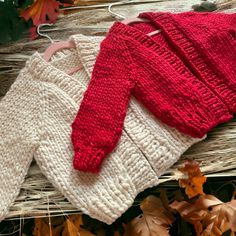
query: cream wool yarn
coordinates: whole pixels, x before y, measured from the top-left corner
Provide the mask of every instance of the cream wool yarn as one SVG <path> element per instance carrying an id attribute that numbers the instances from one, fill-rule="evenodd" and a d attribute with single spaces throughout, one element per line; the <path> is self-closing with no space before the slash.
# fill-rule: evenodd
<path id="1" fill-rule="evenodd" d="M 73 153 L 70 138 L 71 124 L 76 114 L 92 70 L 102 37 L 86 37 L 81 34 L 70 38 L 77 43 L 77 50 L 57 54 L 50 63 L 45 62 L 39 54 L 35 53 L 28 62 L 7 94 L 0 103 L 0 110 L 3 111 L 0 116 L 0 159 L 3 167 L 0 171 L 0 198 L 0 219 L 3 219 L 20 190 L 20 186 L 24 179 L 31 161 L 34 156 L 42 171 L 53 185 L 60 190 L 73 205 L 90 216 L 110 224 L 131 206 L 136 195 L 145 189 L 158 184 L 158 178 L 169 166 L 173 164 L 188 147 L 199 140 L 190 138 L 181 134 L 176 131 L 165 126 L 156 120 L 134 100 L 131 102 L 125 122 L 125 129 L 116 150 L 104 162 L 101 172 L 96 175 L 88 173 L 82 173 L 73 169 L 72 163 Z M 66 71 L 81 64 L 81 70 L 73 76 L 67 76 Z"/>
<path id="2" fill-rule="evenodd" d="M 152 187 L 158 183 L 158 178 L 141 152 L 124 132 L 122 142 L 105 162 L 101 172 L 97 175 L 75 171 L 72 165 L 73 151 L 70 139 L 71 131 L 71 124 L 77 112 L 85 87 L 80 82 L 87 76 L 83 69 L 75 77 L 69 76 L 61 70 L 64 66 L 66 72 L 73 65 L 74 53 L 66 57 L 67 64 L 63 58 L 55 59 L 51 64 L 44 61 L 39 54 L 35 53 L 27 63 L 25 68 L 21 72 L 10 90 L 2 100 L 0 106 L 1 113 L 0 118 L 0 155 L 2 167 L 0 171 L 0 221 L 4 218 L 9 208 L 18 194 L 31 161 L 34 156 L 40 168 L 54 186 L 59 189 L 70 202 L 77 208 L 90 216 L 110 224 L 114 221 L 131 206 L 136 195 L 147 187 Z"/>

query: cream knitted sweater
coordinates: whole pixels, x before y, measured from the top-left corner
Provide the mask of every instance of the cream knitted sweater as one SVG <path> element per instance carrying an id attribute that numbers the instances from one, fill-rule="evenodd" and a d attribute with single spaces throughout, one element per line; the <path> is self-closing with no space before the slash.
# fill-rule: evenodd
<path id="1" fill-rule="evenodd" d="M 76 50 L 66 50 L 62 53 L 59 53 L 48 63 L 37 52 L 30 58 L 7 94 L 0 102 L 0 157 L 1 161 L 0 178 L 0 221 L 4 218 L 19 193 L 21 185 L 34 156 L 42 171 L 51 183 L 62 192 L 67 199 L 77 208 L 92 217 L 110 224 L 114 221 L 131 206 L 137 194 L 147 188 L 158 184 L 158 177 L 169 167 L 178 160 L 182 153 L 190 146 L 199 140 L 181 134 L 174 129 L 168 127 L 159 122 L 152 116 L 134 99 L 130 103 L 123 133 L 118 146 L 104 162 L 101 172 L 97 174 L 93 174 L 76 171 L 72 165 L 73 151 L 70 137 L 71 131 L 71 124 L 75 117 L 90 77 L 102 37 L 86 37 L 82 35 L 77 35 L 70 38 L 77 44 Z M 70 68 L 80 65 L 81 69 L 72 76 L 65 74 Z"/>

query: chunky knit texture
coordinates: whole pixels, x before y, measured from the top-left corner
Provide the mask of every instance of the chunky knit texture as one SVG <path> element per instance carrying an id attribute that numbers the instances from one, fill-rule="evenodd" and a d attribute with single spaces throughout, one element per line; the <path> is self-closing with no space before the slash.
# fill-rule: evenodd
<path id="1" fill-rule="evenodd" d="M 236 109 L 236 80 L 235 76 L 236 64 L 236 42 L 235 38 L 236 24 L 236 14 L 210 13 L 195 13 L 189 12 L 176 14 L 164 13 L 141 13 L 140 17 L 149 19 L 150 23 L 139 23 L 128 25 L 118 22 L 113 25 L 106 38 L 101 44 L 101 49 L 96 61 L 91 80 L 85 94 L 76 118 L 73 123 L 72 139 L 75 153 L 74 158 L 74 168 L 80 170 L 94 172 L 99 171 L 102 162 L 106 154 L 110 153 L 116 145 L 120 137 L 131 93 L 138 100 L 158 118 L 163 122 L 190 136 L 201 138 L 212 128 L 221 123 L 230 120 Z M 149 37 L 147 33 L 161 28 L 162 33 Z"/>
<path id="2" fill-rule="evenodd" d="M 200 140 L 200 139 L 190 137 L 179 132 L 175 129 L 164 124 L 158 120 L 144 107 L 133 97 L 132 97 L 127 110 L 127 115 L 124 123 L 124 127 L 120 142 L 118 143 L 118 147 L 123 141 L 123 133 L 127 134 L 141 151 L 146 158 L 158 177 L 165 172 L 167 168 L 174 164 L 189 147 Z M 91 76 L 94 64 L 99 51 L 99 45 L 103 38 L 101 37 L 87 37 L 83 35 L 77 35 L 75 39 L 80 57 L 89 76 L 86 81 L 80 81 L 87 87 Z M 139 162 L 138 160 L 134 160 L 134 162 Z M 128 154 L 128 160 L 130 157 Z"/>
<path id="3" fill-rule="evenodd" d="M 38 53 L 34 54 L 23 69 L 10 90 L 0 103 L 1 114 L 0 119 L 0 156 L 2 168 L 0 170 L 0 214 L 0 221 L 4 218 L 19 192 L 33 155 L 42 171 L 52 184 L 63 193 L 66 198 L 77 208 L 90 216 L 110 224 L 115 220 L 131 206 L 136 195 L 148 187 L 152 187 L 158 184 L 158 177 L 169 167 L 178 160 L 181 154 L 190 146 L 199 140 L 182 134 L 158 121 L 133 98 L 130 104 L 127 114 L 124 131 L 117 147 L 105 161 L 100 173 L 97 175 L 75 171 L 72 164 L 73 154 L 73 148 L 70 140 L 71 128 L 71 123 L 75 117 L 83 95 L 89 81 L 102 37 L 86 37 L 82 35 L 77 35 L 70 38 L 77 44 L 76 50 L 66 50 L 57 54 L 50 63 L 45 62 Z M 81 70 L 72 76 L 66 74 L 70 69 L 80 65 Z"/>

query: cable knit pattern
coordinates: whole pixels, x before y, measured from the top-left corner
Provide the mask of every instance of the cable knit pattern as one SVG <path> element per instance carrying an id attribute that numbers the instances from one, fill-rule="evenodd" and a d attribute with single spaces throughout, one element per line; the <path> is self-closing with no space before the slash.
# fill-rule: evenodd
<path id="1" fill-rule="evenodd" d="M 75 170 L 72 165 L 73 155 L 73 148 L 70 137 L 71 133 L 71 124 L 74 119 L 90 78 L 102 37 L 88 37 L 81 35 L 71 36 L 77 46 L 76 50 L 66 50 L 57 54 L 50 63 L 44 61 L 38 53 L 34 54 L 23 69 L 10 90 L 0 103 L 0 109 L 4 111 L 0 116 L 0 148 L 1 162 L 4 168 L 0 170 L 0 178 L 5 181 L 0 181 L 0 219 L 3 219 L 18 193 L 31 161 L 34 156 L 41 170 L 52 184 L 76 207 L 92 217 L 110 224 L 114 221 L 131 206 L 137 194 L 147 188 L 158 184 L 158 177 L 170 166 L 179 159 L 180 155 L 191 145 L 200 140 L 189 137 L 163 124 L 155 118 L 133 98 L 128 109 L 124 127 L 119 144 L 105 161 L 99 174 L 86 173 Z M 75 66 L 81 66 L 81 70 L 71 76 L 65 73 Z"/>
<path id="2" fill-rule="evenodd" d="M 120 137 L 127 109 L 131 94 L 159 119 L 164 123 L 190 136 L 201 138 L 210 130 L 217 125 L 230 120 L 235 108 L 235 68 L 236 64 L 235 49 L 235 14 L 230 15 L 214 13 L 189 13 L 176 14 L 164 13 L 142 13 L 139 17 L 148 18 L 150 22 L 127 25 L 117 22 L 112 26 L 107 36 L 101 44 L 101 48 L 95 64 L 91 80 L 86 91 L 77 115 L 73 123 L 72 140 L 74 147 L 74 168 L 80 170 L 94 172 L 98 172 L 105 155 L 111 152 L 116 145 Z M 162 29 L 162 33 L 151 37 L 146 34 L 154 29 Z M 230 44 L 223 46 L 224 39 Z M 162 149 L 164 153 L 170 149 Z"/>

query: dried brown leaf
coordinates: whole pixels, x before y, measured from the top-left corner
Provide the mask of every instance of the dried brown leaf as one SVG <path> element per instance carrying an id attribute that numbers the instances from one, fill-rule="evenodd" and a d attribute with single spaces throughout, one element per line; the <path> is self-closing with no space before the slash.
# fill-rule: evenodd
<path id="1" fill-rule="evenodd" d="M 52 236 L 53 234 L 51 226 L 46 222 L 45 222 L 43 218 L 35 218 L 35 221 L 34 219 L 35 224 L 33 232 L 33 236 L 42 236 L 40 235 L 48 236 Z"/>
<path id="2" fill-rule="evenodd" d="M 72 215 L 68 217 L 64 223 L 64 228 L 62 234 L 62 236 L 78 236 L 76 235 L 85 236 L 93 236 L 95 235 L 86 230 L 82 228 L 81 229 L 82 221 L 82 215 L 80 214 L 78 215 Z"/>
<path id="3" fill-rule="evenodd" d="M 125 225 L 125 236 L 152 236 L 157 235 L 168 236 L 169 234 L 169 226 L 173 223 L 174 219 L 171 213 L 163 207 L 163 205 L 160 199 L 156 197 L 151 195 L 152 196 L 148 196 L 141 204 L 140 207 L 143 213 L 143 214 L 133 219 L 132 221 Z"/>
<path id="4" fill-rule="evenodd" d="M 236 211 L 236 200 L 231 200 L 230 202 L 224 203 L 217 198 L 212 195 L 207 195 L 201 196 L 195 201 L 191 203 L 185 201 L 179 202 L 176 201 L 169 205 L 171 208 L 177 210 L 186 221 L 194 225 L 197 235 L 202 236 L 210 235 L 215 236 L 219 236 L 228 230 L 235 231 Z"/>

